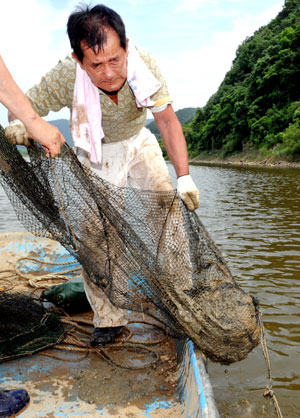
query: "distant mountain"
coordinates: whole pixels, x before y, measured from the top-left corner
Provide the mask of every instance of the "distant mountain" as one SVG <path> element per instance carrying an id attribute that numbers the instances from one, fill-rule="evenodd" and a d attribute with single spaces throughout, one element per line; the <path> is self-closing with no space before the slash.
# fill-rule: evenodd
<path id="1" fill-rule="evenodd" d="M 194 117 L 198 108 L 194 108 L 190 107 L 188 108 L 184 108 L 179 110 L 175 112 L 181 124 L 183 125 L 190 122 Z M 148 119 L 147 122 L 146 127 L 154 134 L 159 136 L 160 134 L 158 129 L 154 120 L 148 122 Z"/>
<path id="2" fill-rule="evenodd" d="M 57 127 L 65 138 L 67 143 L 69 146 L 73 147 L 73 141 L 71 132 L 69 124 L 69 121 L 66 119 L 59 119 L 57 120 L 49 121 L 49 123 Z"/>
<path id="3" fill-rule="evenodd" d="M 183 125 L 190 122 L 193 118 L 195 115 L 198 108 L 190 107 L 186 108 L 184 108 L 179 110 L 175 112 L 181 124 Z"/>
<path id="4" fill-rule="evenodd" d="M 56 119 L 58 120 L 49 121 L 49 123 L 57 127 L 66 139 L 67 143 L 72 147 L 74 146 L 68 119 Z M 182 125 L 191 121 L 195 115 L 198 108 L 185 108 L 175 112 L 178 118 Z M 150 131 L 156 135 L 160 135 L 158 129 L 153 119 L 147 119 L 146 126 Z"/>

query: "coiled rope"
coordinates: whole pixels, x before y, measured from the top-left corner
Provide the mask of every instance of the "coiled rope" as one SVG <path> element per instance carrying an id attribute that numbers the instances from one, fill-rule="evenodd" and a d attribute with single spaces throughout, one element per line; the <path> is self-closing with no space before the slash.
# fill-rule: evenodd
<path id="1" fill-rule="evenodd" d="M 160 344 L 167 339 L 167 332 L 162 326 L 145 321 L 134 321 L 129 323 L 141 323 L 161 329 L 164 335 L 159 339 L 147 341 L 137 341 L 131 340 L 133 333 L 128 327 L 125 327 L 123 333 L 125 336 L 118 337 L 115 343 L 101 347 L 94 348 L 80 338 L 80 335 L 90 335 L 91 333 L 88 328 L 93 326 L 92 320 L 75 316 L 71 316 L 61 309 L 63 313 L 60 317 L 63 323 L 72 327 L 67 331 L 64 339 L 60 344 L 56 344 L 51 350 L 51 352 L 44 351 L 40 353 L 58 360 L 68 361 L 65 357 L 61 358 L 53 353 L 53 349 L 83 353 L 83 356 L 77 360 L 80 361 L 91 353 L 96 353 L 103 359 L 112 365 L 125 369 L 132 370 L 139 370 L 154 366 L 161 358 L 155 349 L 148 347 Z M 35 289 L 32 291 L 47 289 L 56 284 L 68 281 L 71 273 L 78 273 L 82 271 L 81 267 L 77 267 L 60 272 L 59 274 L 51 273 L 39 275 L 28 272 L 24 273 L 21 269 L 21 264 L 25 261 L 37 263 L 41 265 L 64 266 L 74 264 L 74 261 L 64 262 L 53 262 L 31 257 L 21 257 L 14 263 L 14 268 L 0 271 L 0 273 L 10 273 L 10 275 L 0 278 L 0 290 L 12 290 L 17 284 L 14 279 L 16 278 L 23 279 L 27 287 Z M 139 366 L 131 366 L 122 364 L 114 360 L 110 353 L 124 348 L 132 352 L 144 353 L 151 354 L 152 359 L 147 364 Z"/>

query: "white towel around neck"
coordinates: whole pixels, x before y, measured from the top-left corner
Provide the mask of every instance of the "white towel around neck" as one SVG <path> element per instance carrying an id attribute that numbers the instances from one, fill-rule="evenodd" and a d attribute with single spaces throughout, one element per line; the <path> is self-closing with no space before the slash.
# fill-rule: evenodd
<path id="1" fill-rule="evenodd" d="M 104 135 L 101 122 L 102 118 L 100 98 L 98 87 L 93 84 L 86 71 L 82 69 L 77 62 L 76 71 L 76 75 L 73 100 L 71 129 L 74 143 L 74 145 L 88 152 L 91 162 L 96 163 L 100 163 L 102 159 L 102 139 Z M 133 44 L 129 43 L 127 71 L 127 81 L 135 96 L 137 107 L 152 107 L 156 103 L 149 97 L 159 90 L 161 84 L 150 71 Z"/>

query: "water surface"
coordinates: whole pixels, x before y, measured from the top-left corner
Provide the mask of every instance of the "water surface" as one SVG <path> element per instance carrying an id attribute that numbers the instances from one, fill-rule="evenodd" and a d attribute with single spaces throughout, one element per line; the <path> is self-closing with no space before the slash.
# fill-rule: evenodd
<path id="1" fill-rule="evenodd" d="M 225 257 L 234 276 L 242 288 L 256 297 L 259 301 L 264 320 L 265 332 L 270 358 L 274 390 L 284 418 L 300 417 L 300 261 L 300 170 L 267 168 L 202 166 L 191 166 L 191 173 L 201 193 L 198 214 Z M 210 363 L 208 367 L 221 416 L 228 417 L 276 417 L 274 410 L 262 395 L 267 382 L 267 369 L 260 345 L 251 353 L 247 359 L 228 367 Z"/>

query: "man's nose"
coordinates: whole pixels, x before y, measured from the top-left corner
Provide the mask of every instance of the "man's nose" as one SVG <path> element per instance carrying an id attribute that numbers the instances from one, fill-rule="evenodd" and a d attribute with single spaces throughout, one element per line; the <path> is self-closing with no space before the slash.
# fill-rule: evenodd
<path id="1" fill-rule="evenodd" d="M 109 80 L 113 77 L 113 73 L 112 69 L 111 69 L 109 64 L 104 66 L 104 71 L 103 75 L 105 80 Z"/>

